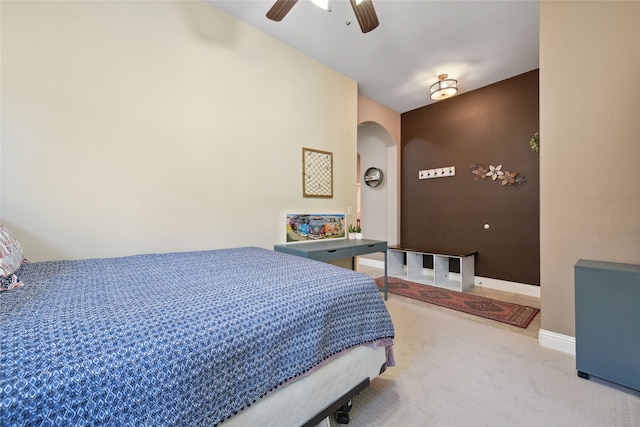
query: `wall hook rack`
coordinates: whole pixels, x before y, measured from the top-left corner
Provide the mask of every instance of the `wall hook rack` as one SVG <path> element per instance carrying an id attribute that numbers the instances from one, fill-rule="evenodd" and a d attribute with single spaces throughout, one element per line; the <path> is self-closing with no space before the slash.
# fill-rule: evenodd
<path id="1" fill-rule="evenodd" d="M 428 179 L 445 177 L 454 176 L 455 174 L 455 169 L 454 165 L 449 167 L 445 167 L 432 169 L 423 170 L 419 171 L 419 179 Z"/>

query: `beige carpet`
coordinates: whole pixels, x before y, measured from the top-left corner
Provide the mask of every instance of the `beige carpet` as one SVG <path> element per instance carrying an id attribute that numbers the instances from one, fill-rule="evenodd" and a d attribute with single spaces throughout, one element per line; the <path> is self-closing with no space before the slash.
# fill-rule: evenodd
<path id="1" fill-rule="evenodd" d="M 389 369 L 371 383 L 370 387 L 354 398 L 350 427 L 401 426 L 553 426 L 563 427 L 640 426 L 640 393 L 596 379 L 586 380 L 576 377 L 574 356 L 540 346 L 535 338 L 481 321 L 475 321 L 473 317 L 396 295 L 390 295 L 387 304 L 396 328 L 395 355 L 397 366 Z M 331 426 L 340 426 L 332 419 Z"/>

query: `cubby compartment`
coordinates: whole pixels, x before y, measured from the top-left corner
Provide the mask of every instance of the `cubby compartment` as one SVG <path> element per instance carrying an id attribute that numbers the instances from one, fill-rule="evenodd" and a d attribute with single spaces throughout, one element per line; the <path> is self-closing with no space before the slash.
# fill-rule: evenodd
<path id="1" fill-rule="evenodd" d="M 407 274 L 406 276 L 407 280 L 417 282 L 434 282 L 434 268 L 424 268 L 425 262 L 426 260 L 428 264 L 431 264 L 433 260 L 433 255 L 416 252 L 407 252 Z"/>
<path id="2" fill-rule="evenodd" d="M 406 276 L 406 252 L 400 251 L 388 251 L 388 257 L 387 261 L 388 271 L 388 276 L 398 277 L 402 277 Z"/>

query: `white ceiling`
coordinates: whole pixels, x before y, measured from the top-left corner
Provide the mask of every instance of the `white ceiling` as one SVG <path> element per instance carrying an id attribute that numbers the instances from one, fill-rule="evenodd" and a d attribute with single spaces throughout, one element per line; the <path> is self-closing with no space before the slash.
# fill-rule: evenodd
<path id="1" fill-rule="evenodd" d="M 204 0 L 210 4 L 358 82 L 359 93 L 368 97 L 400 113 L 406 112 L 432 103 L 428 95 L 429 86 L 436 82 L 439 74 L 447 73 L 449 77 L 457 80 L 460 94 L 539 68 L 539 0 L 468 1 L 372 0 L 381 25 L 370 32 L 363 35 L 348 0 L 330 0 L 333 12 L 324 11 L 307 0 L 300 0 L 281 22 L 268 20 L 265 15 L 276 0 L 241 1 Z"/>

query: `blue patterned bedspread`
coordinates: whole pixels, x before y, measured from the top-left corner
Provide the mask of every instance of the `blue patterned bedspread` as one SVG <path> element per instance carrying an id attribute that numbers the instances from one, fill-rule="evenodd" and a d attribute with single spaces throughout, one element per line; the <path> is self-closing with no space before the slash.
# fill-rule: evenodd
<path id="1" fill-rule="evenodd" d="M 119 258 L 29 263 L 18 270 L 24 287 L 0 293 L 0 426 L 60 425 L 213 426 L 337 352 L 362 343 L 394 336 L 394 329 L 376 285 L 368 276 L 327 264 L 264 249 L 250 247 L 196 252 L 139 255 Z"/>

